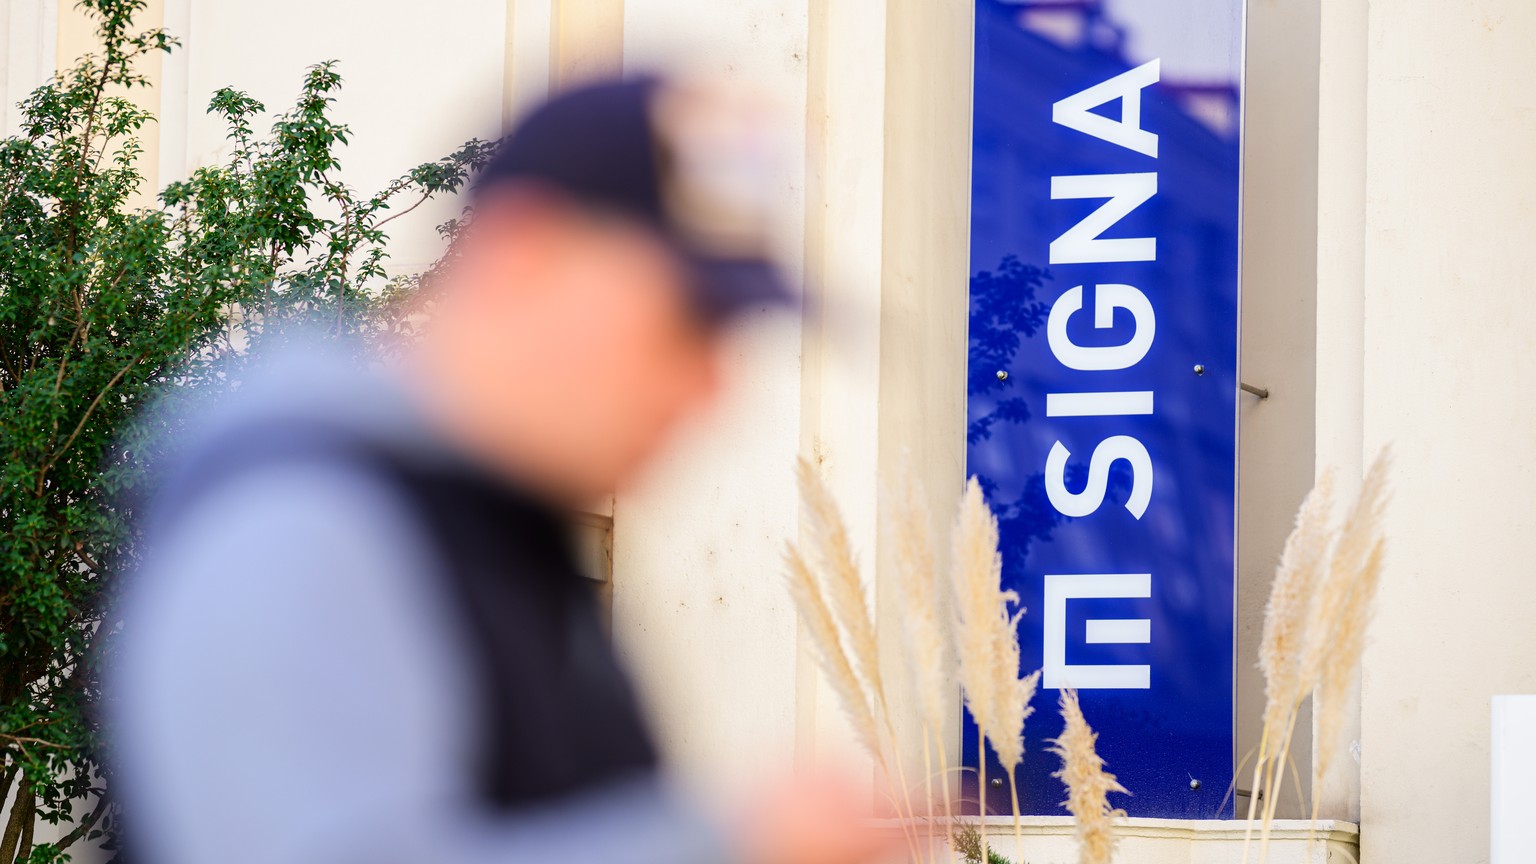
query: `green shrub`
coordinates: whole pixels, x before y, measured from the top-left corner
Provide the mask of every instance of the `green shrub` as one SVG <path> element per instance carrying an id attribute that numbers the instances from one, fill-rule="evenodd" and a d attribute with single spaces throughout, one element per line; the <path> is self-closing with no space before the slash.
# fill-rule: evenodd
<path id="1" fill-rule="evenodd" d="M 975 823 L 961 822 L 951 828 L 950 841 L 953 849 L 966 864 L 982 864 L 984 856 L 987 864 L 1015 864 L 1011 860 L 989 845 L 984 846 L 980 829 Z"/>
<path id="2" fill-rule="evenodd" d="M 392 278 L 387 272 L 385 223 L 436 194 L 455 192 L 490 149 L 478 139 L 439 161 L 418 166 L 374 196 L 361 196 L 338 179 L 340 152 L 348 142 L 349 130 L 330 116 L 340 79 L 331 62 L 309 68 L 295 105 L 261 134 L 255 128 L 265 106 L 232 88 L 215 93 L 208 110 L 226 121 L 233 151 L 227 160 L 164 188 L 154 206 L 135 208 L 129 202 L 141 185 L 138 133 L 155 118 L 120 95 L 147 82 L 133 69 L 136 59 L 177 46 L 163 30 L 135 31 L 131 21 L 145 0 L 80 0 L 96 18 L 102 50 L 33 92 L 22 104 L 25 120 L 21 134 L 0 141 L 0 608 L 0 795 L 18 793 L 0 840 L 0 864 L 61 860 L 79 839 L 110 841 L 114 812 L 100 753 L 100 671 L 117 627 L 108 617 L 116 574 L 133 564 L 134 538 L 123 494 L 141 478 L 146 455 L 175 414 L 129 428 L 127 420 L 157 389 L 225 386 L 249 347 L 297 320 L 321 321 L 331 333 L 373 335 L 400 333 L 409 323 L 391 312 L 419 278 Z M 67 825 L 60 843 L 33 843 L 38 821 Z M 451 238 L 456 222 L 438 229 Z"/>

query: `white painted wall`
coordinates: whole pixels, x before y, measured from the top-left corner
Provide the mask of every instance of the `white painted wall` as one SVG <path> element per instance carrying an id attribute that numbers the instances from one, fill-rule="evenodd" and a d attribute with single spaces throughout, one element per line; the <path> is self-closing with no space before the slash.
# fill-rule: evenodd
<path id="1" fill-rule="evenodd" d="M 733 368 L 725 399 L 711 417 L 683 437 L 647 488 L 617 497 L 615 509 L 614 632 L 627 661 L 652 695 L 663 745 L 690 779 L 717 788 L 789 763 L 795 746 L 797 633 L 794 613 L 778 574 L 783 545 L 797 530 L 798 510 L 790 472 L 801 436 L 801 332 L 797 316 L 778 313 L 739 326 L 732 347 Z M 781 181 L 785 217 L 783 231 L 791 273 L 800 270 L 803 230 L 805 125 L 807 11 L 802 4 L 762 4 L 752 0 L 628 0 L 624 5 L 624 64 L 627 71 L 664 70 L 749 83 L 781 104 L 793 153 Z"/>
<path id="2" fill-rule="evenodd" d="M 180 155 L 180 164 L 164 164 L 162 182 L 228 154 L 224 128 L 205 112 L 212 93 L 223 85 L 245 90 L 275 112 L 291 107 L 307 66 L 329 59 L 338 59 L 343 84 L 335 114 L 352 128 L 354 139 L 343 155 L 343 177 L 360 190 L 371 193 L 418 164 L 446 155 L 471 137 L 496 137 L 501 125 L 506 1 L 502 0 L 456 0 L 450 3 L 421 3 L 408 0 L 266 0 L 260 3 L 232 3 L 221 0 L 167 0 L 167 27 L 185 27 L 183 48 L 171 58 L 163 100 L 162 152 L 168 160 Z M 457 213 L 457 203 L 440 200 L 396 221 L 393 254 L 397 268 L 419 270 L 438 257 L 442 248 L 431 228 Z"/>

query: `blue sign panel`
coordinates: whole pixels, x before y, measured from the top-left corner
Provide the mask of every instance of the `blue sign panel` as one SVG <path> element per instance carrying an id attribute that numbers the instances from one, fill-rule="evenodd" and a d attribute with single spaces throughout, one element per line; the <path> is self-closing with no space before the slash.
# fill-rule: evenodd
<path id="1" fill-rule="evenodd" d="M 1243 0 L 978 0 L 976 19 L 969 352 L 968 462 L 999 518 L 1005 586 L 1017 591 L 1028 611 L 1019 622 L 1023 664 L 1044 670 L 1018 783 L 1025 814 L 1060 814 L 1064 793 L 1044 741 L 1060 733 L 1059 688 L 1078 687 L 1087 719 L 1099 732 L 1099 752 L 1132 795 L 1116 801 L 1134 816 L 1208 818 L 1231 816 L 1234 757 L 1234 573 L 1241 84 Z M 1006 787 L 986 789 L 990 812 L 1011 810 Z M 966 764 L 976 766 L 975 729 L 966 717 Z M 989 776 L 1003 776 L 990 752 Z"/>

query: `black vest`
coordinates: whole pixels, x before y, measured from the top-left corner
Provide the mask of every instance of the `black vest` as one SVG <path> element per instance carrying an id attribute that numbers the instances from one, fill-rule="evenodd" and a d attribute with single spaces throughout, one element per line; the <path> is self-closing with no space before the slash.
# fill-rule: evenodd
<path id="1" fill-rule="evenodd" d="M 419 507 L 440 549 L 474 652 L 486 710 L 482 786 L 487 801 L 502 807 L 551 798 L 656 767 L 657 757 L 633 694 L 603 628 L 590 580 L 580 575 L 570 548 L 568 528 L 554 512 L 490 479 L 466 471 L 422 472 L 395 465 L 390 468 Z"/>
<path id="2" fill-rule="evenodd" d="M 591 581 L 579 573 L 570 545 L 568 528 L 559 514 L 527 495 L 463 463 L 421 455 L 366 440 L 355 432 L 304 424 L 280 424 L 276 427 L 245 431 L 218 451 L 229 455 L 214 466 L 188 466 L 172 494 L 160 496 L 172 512 L 194 500 L 197 494 L 238 473 L 309 461 L 356 465 L 398 487 L 409 506 L 416 510 L 443 565 L 444 589 L 462 624 L 466 659 L 478 688 L 482 710 L 473 747 L 476 782 L 486 804 L 498 810 L 549 800 L 656 769 L 657 755 L 633 693 L 603 627 Z"/>

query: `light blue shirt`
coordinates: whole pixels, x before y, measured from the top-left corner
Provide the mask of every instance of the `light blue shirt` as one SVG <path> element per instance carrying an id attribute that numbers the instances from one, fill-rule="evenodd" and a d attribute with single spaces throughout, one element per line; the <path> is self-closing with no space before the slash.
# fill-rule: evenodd
<path id="1" fill-rule="evenodd" d="M 647 778 L 512 813 L 491 812 L 475 796 L 470 718 L 478 716 L 453 609 L 435 587 L 443 566 L 400 492 L 362 467 L 315 461 L 233 473 L 166 517 L 149 515 L 144 566 L 129 584 L 122 610 L 125 627 L 111 674 L 115 746 L 133 851 L 156 864 L 475 864 L 495 862 L 590 862 L 599 864 L 712 864 L 727 859 L 720 836 L 661 776 Z M 219 449 L 233 431 L 288 413 L 320 413 L 384 436 L 426 437 L 390 379 L 309 347 L 282 356 L 221 407 L 201 410 L 179 460 L 240 457 Z"/>

